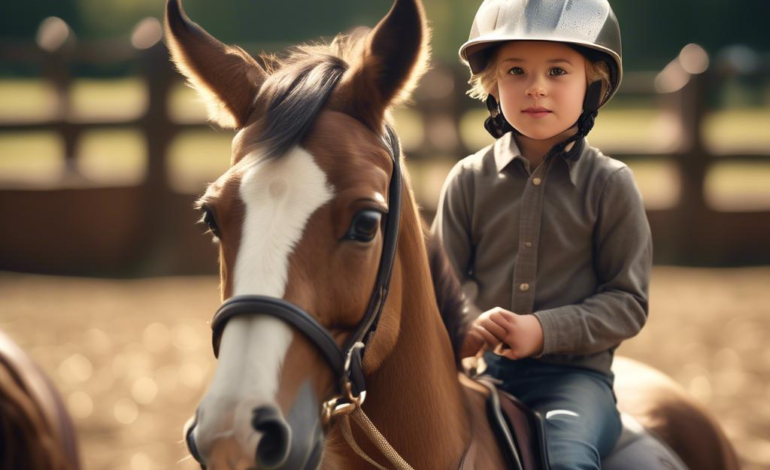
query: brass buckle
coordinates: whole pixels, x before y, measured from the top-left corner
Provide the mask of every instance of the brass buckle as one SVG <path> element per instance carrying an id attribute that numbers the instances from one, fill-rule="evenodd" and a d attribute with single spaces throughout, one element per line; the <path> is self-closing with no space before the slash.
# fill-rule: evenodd
<path id="1" fill-rule="evenodd" d="M 336 397 L 323 403 L 322 410 L 322 414 L 323 426 L 329 427 L 337 417 L 351 414 L 364 403 L 366 396 L 366 391 L 361 392 L 359 396 L 354 396 L 352 390 L 352 384 L 348 380 L 345 384 L 346 396 L 342 396 Z M 343 398 L 347 400 L 345 403 L 337 404 Z"/>
<path id="2" fill-rule="evenodd" d="M 362 391 L 358 396 L 353 395 L 352 384 L 349 378 L 349 372 L 352 359 L 352 353 L 357 349 L 363 349 L 365 345 L 361 342 L 357 342 L 351 348 L 347 355 L 344 366 L 345 381 L 344 386 L 344 394 L 333 398 L 323 403 L 322 408 L 322 421 L 324 426 L 327 427 L 331 425 L 335 418 L 351 414 L 364 403 L 366 396 L 366 391 Z M 347 401 L 344 403 L 338 403 L 343 399 Z"/>

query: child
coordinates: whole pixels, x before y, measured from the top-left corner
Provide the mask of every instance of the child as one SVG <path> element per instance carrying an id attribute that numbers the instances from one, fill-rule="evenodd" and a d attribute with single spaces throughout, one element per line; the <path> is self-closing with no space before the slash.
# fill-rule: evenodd
<path id="1" fill-rule="evenodd" d="M 646 321 L 652 252 L 651 236 L 642 201 L 630 170 L 622 163 L 605 156 L 585 141 L 598 110 L 617 91 L 622 72 L 619 24 L 606 0 L 486 0 L 478 11 L 469 40 L 459 51 L 472 70 L 470 95 L 486 101 L 491 114 L 484 126 L 498 141 L 457 164 L 446 181 L 432 230 L 441 240 L 465 288 L 470 303 L 485 311 L 472 325 L 463 348 L 463 356 L 471 356 L 484 347 L 496 351 L 486 355 L 489 373 L 501 381 L 501 387 L 544 415 L 551 469 L 600 469 L 600 458 L 613 449 L 622 428 L 615 401 L 611 368 L 614 349 L 625 339 L 636 335 Z"/>

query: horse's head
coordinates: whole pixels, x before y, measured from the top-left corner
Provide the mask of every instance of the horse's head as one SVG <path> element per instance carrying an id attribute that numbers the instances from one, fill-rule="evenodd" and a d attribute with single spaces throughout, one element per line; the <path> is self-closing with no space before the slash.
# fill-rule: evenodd
<path id="1" fill-rule="evenodd" d="M 213 381 L 186 436 L 199 460 L 215 468 L 316 468 L 323 447 L 324 403 L 345 391 L 345 354 L 352 349 L 353 369 L 360 371 L 357 351 L 350 346 L 362 337 L 384 302 L 382 284 L 388 277 L 387 258 L 394 259 L 388 300 L 373 340 L 366 345 L 363 367 L 369 373 L 376 370 L 396 345 L 401 318 L 399 308 L 404 285 L 397 256 L 390 255 L 396 237 L 404 238 L 407 223 L 419 228 L 410 194 L 405 188 L 405 215 L 400 236 L 394 229 L 398 211 L 393 205 L 403 191 L 394 183 L 399 165 L 398 143 L 385 121 L 388 108 L 408 95 L 425 69 L 428 53 L 424 16 L 419 0 L 399 0 L 373 31 L 335 39 L 330 45 L 300 47 L 283 59 L 263 55 L 259 63 L 242 49 L 222 44 L 187 18 L 177 0 L 167 3 L 166 31 L 174 62 L 209 105 L 211 119 L 223 126 L 235 128 L 230 169 L 208 188 L 198 205 L 220 248 L 221 288 L 225 305 L 213 322 L 219 361 Z"/>

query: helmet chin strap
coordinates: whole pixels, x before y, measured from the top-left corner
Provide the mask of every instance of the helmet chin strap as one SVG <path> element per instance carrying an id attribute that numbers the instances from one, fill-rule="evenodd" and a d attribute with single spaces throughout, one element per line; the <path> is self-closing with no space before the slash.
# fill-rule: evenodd
<path id="1" fill-rule="evenodd" d="M 586 136 L 594 126 L 595 119 L 598 113 L 602 100 L 602 82 L 598 79 L 590 84 L 586 92 L 583 105 L 583 111 L 577 121 L 578 127 L 578 131 L 582 136 Z"/>
<path id="2" fill-rule="evenodd" d="M 485 120 L 484 125 L 485 129 L 496 139 L 511 131 L 515 130 L 507 121 L 503 115 L 499 104 L 493 95 L 489 94 L 486 100 L 486 103 L 490 116 Z"/>
<path id="3" fill-rule="evenodd" d="M 602 96 L 601 92 L 602 86 L 602 82 L 598 80 L 593 82 L 589 85 L 584 98 L 583 107 L 583 111 L 576 122 L 570 128 L 577 124 L 578 129 L 576 133 L 564 141 L 554 146 L 550 152 L 557 153 L 562 152 L 572 143 L 588 135 L 594 125 L 596 117 L 601 104 Z M 494 96 L 490 94 L 487 98 L 486 103 L 490 115 L 485 121 L 484 125 L 486 130 L 496 139 L 501 137 L 508 132 L 512 131 L 519 132 L 505 119 L 500 106 Z M 565 157 L 569 159 L 577 159 L 579 155 L 579 151 L 578 146 L 572 146 L 567 152 Z"/>

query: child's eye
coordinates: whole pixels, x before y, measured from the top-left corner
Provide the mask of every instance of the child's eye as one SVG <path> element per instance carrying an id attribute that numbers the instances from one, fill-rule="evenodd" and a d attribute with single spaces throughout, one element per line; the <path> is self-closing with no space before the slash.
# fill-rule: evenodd
<path id="1" fill-rule="evenodd" d="M 563 69 L 559 67 L 553 67 L 555 68 L 550 69 L 550 75 L 554 76 L 558 76 L 565 75 L 567 72 Z"/>
<path id="2" fill-rule="evenodd" d="M 512 75 L 520 75 L 524 73 L 524 70 L 520 67 L 514 67 L 510 69 L 508 73 Z"/>

